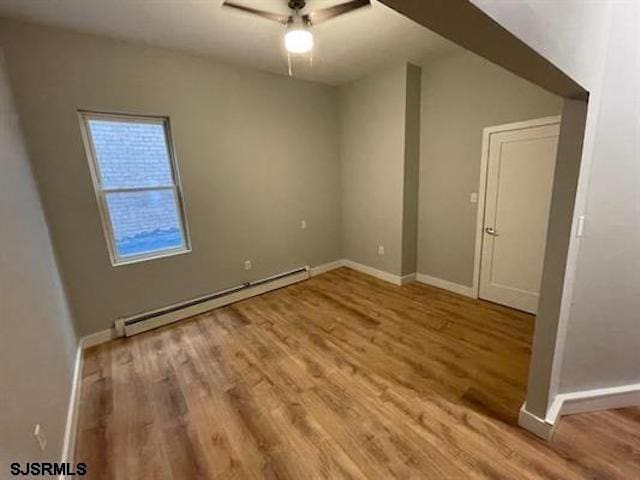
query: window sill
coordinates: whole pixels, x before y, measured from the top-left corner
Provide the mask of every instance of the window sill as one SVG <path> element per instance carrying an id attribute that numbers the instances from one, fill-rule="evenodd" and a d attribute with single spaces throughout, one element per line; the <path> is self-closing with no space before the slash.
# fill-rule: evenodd
<path id="1" fill-rule="evenodd" d="M 186 249 L 175 250 L 162 252 L 157 254 L 141 256 L 118 260 L 112 259 L 111 263 L 113 267 L 120 267 L 140 263 L 161 259 L 176 256 L 192 253 L 191 247 Z"/>

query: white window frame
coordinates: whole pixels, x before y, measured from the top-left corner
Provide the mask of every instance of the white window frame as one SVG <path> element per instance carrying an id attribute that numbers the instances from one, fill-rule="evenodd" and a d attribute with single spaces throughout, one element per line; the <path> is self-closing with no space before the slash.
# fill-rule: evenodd
<path id="1" fill-rule="evenodd" d="M 148 116 L 131 114 L 111 113 L 79 110 L 78 113 L 83 141 L 88 162 L 105 238 L 112 266 L 119 266 L 188 253 L 192 252 L 190 237 L 178 167 L 171 133 L 169 117 L 161 116 Z M 99 171 L 99 166 L 89 127 L 89 121 L 98 119 L 117 120 L 125 122 L 136 122 L 154 124 L 163 126 L 170 165 L 173 185 L 156 187 L 103 188 Z M 120 256 L 117 251 L 115 238 L 109 211 L 106 200 L 106 194 L 116 192 L 128 192 L 159 191 L 162 190 L 171 190 L 176 200 L 181 230 L 184 240 L 184 247 L 164 250 L 129 256 Z"/>

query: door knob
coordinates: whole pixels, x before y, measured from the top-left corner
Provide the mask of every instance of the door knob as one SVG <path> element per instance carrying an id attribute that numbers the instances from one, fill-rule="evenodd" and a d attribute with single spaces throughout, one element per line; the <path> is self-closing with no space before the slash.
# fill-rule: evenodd
<path id="1" fill-rule="evenodd" d="M 499 235 L 495 230 L 493 227 L 486 227 L 484 230 L 486 234 L 487 234 L 498 237 Z"/>

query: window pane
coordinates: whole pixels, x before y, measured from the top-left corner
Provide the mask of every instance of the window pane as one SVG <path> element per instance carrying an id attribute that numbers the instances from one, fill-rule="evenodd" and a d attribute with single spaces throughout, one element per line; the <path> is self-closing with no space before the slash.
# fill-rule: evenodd
<path id="1" fill-rule="evenodd" d="M 100 119 L 90 119 L 89 124 L 89 129 L 97 159 L 99 173 L 103 188 L 109 189 L 118 188 L 168 186 L 173 184 L 170 163 L 163 124 L 106 120 Z"/>
<path id="2" fill-rule="evenodd" d="M 119 256 L 124 257 L 175 249 L 185 248 L 185 244 L 176 199 L 172 189 L 135 192 L 113 192 L 106 195 L 107 205 L 111 220 L 116 249 Z"/>

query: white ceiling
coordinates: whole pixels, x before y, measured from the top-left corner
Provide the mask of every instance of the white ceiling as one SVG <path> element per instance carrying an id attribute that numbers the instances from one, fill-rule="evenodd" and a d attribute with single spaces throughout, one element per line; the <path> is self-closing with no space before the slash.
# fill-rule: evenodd
<path id="1" fill-rule="evenodd" d="M 25 20 L 205 55 L 230 63 L 283 74 L 287 73 L 287 60 L 282 44 L 283 26 L 241 12 L 220 8 L 222 0 L 0 0 L 0 16 L 17 17 Z M 456 52 L 460 48 L 374 0 L 371 8 L 356 11 L 313 27 L 316 44 L 312 65 L 307 57 L 294 59 L 293 68 L 296 77 L 332 84 L 339 84 L 358 78 L 383 67 L 404 60 L 418 62 L 424 59 Z M 289 13 L 286 0 L 235 0 L 245 5 L 275 12 Z M 305 11 L 311 11 L 344 2 L 342 0 L 309 0 Z"/>

